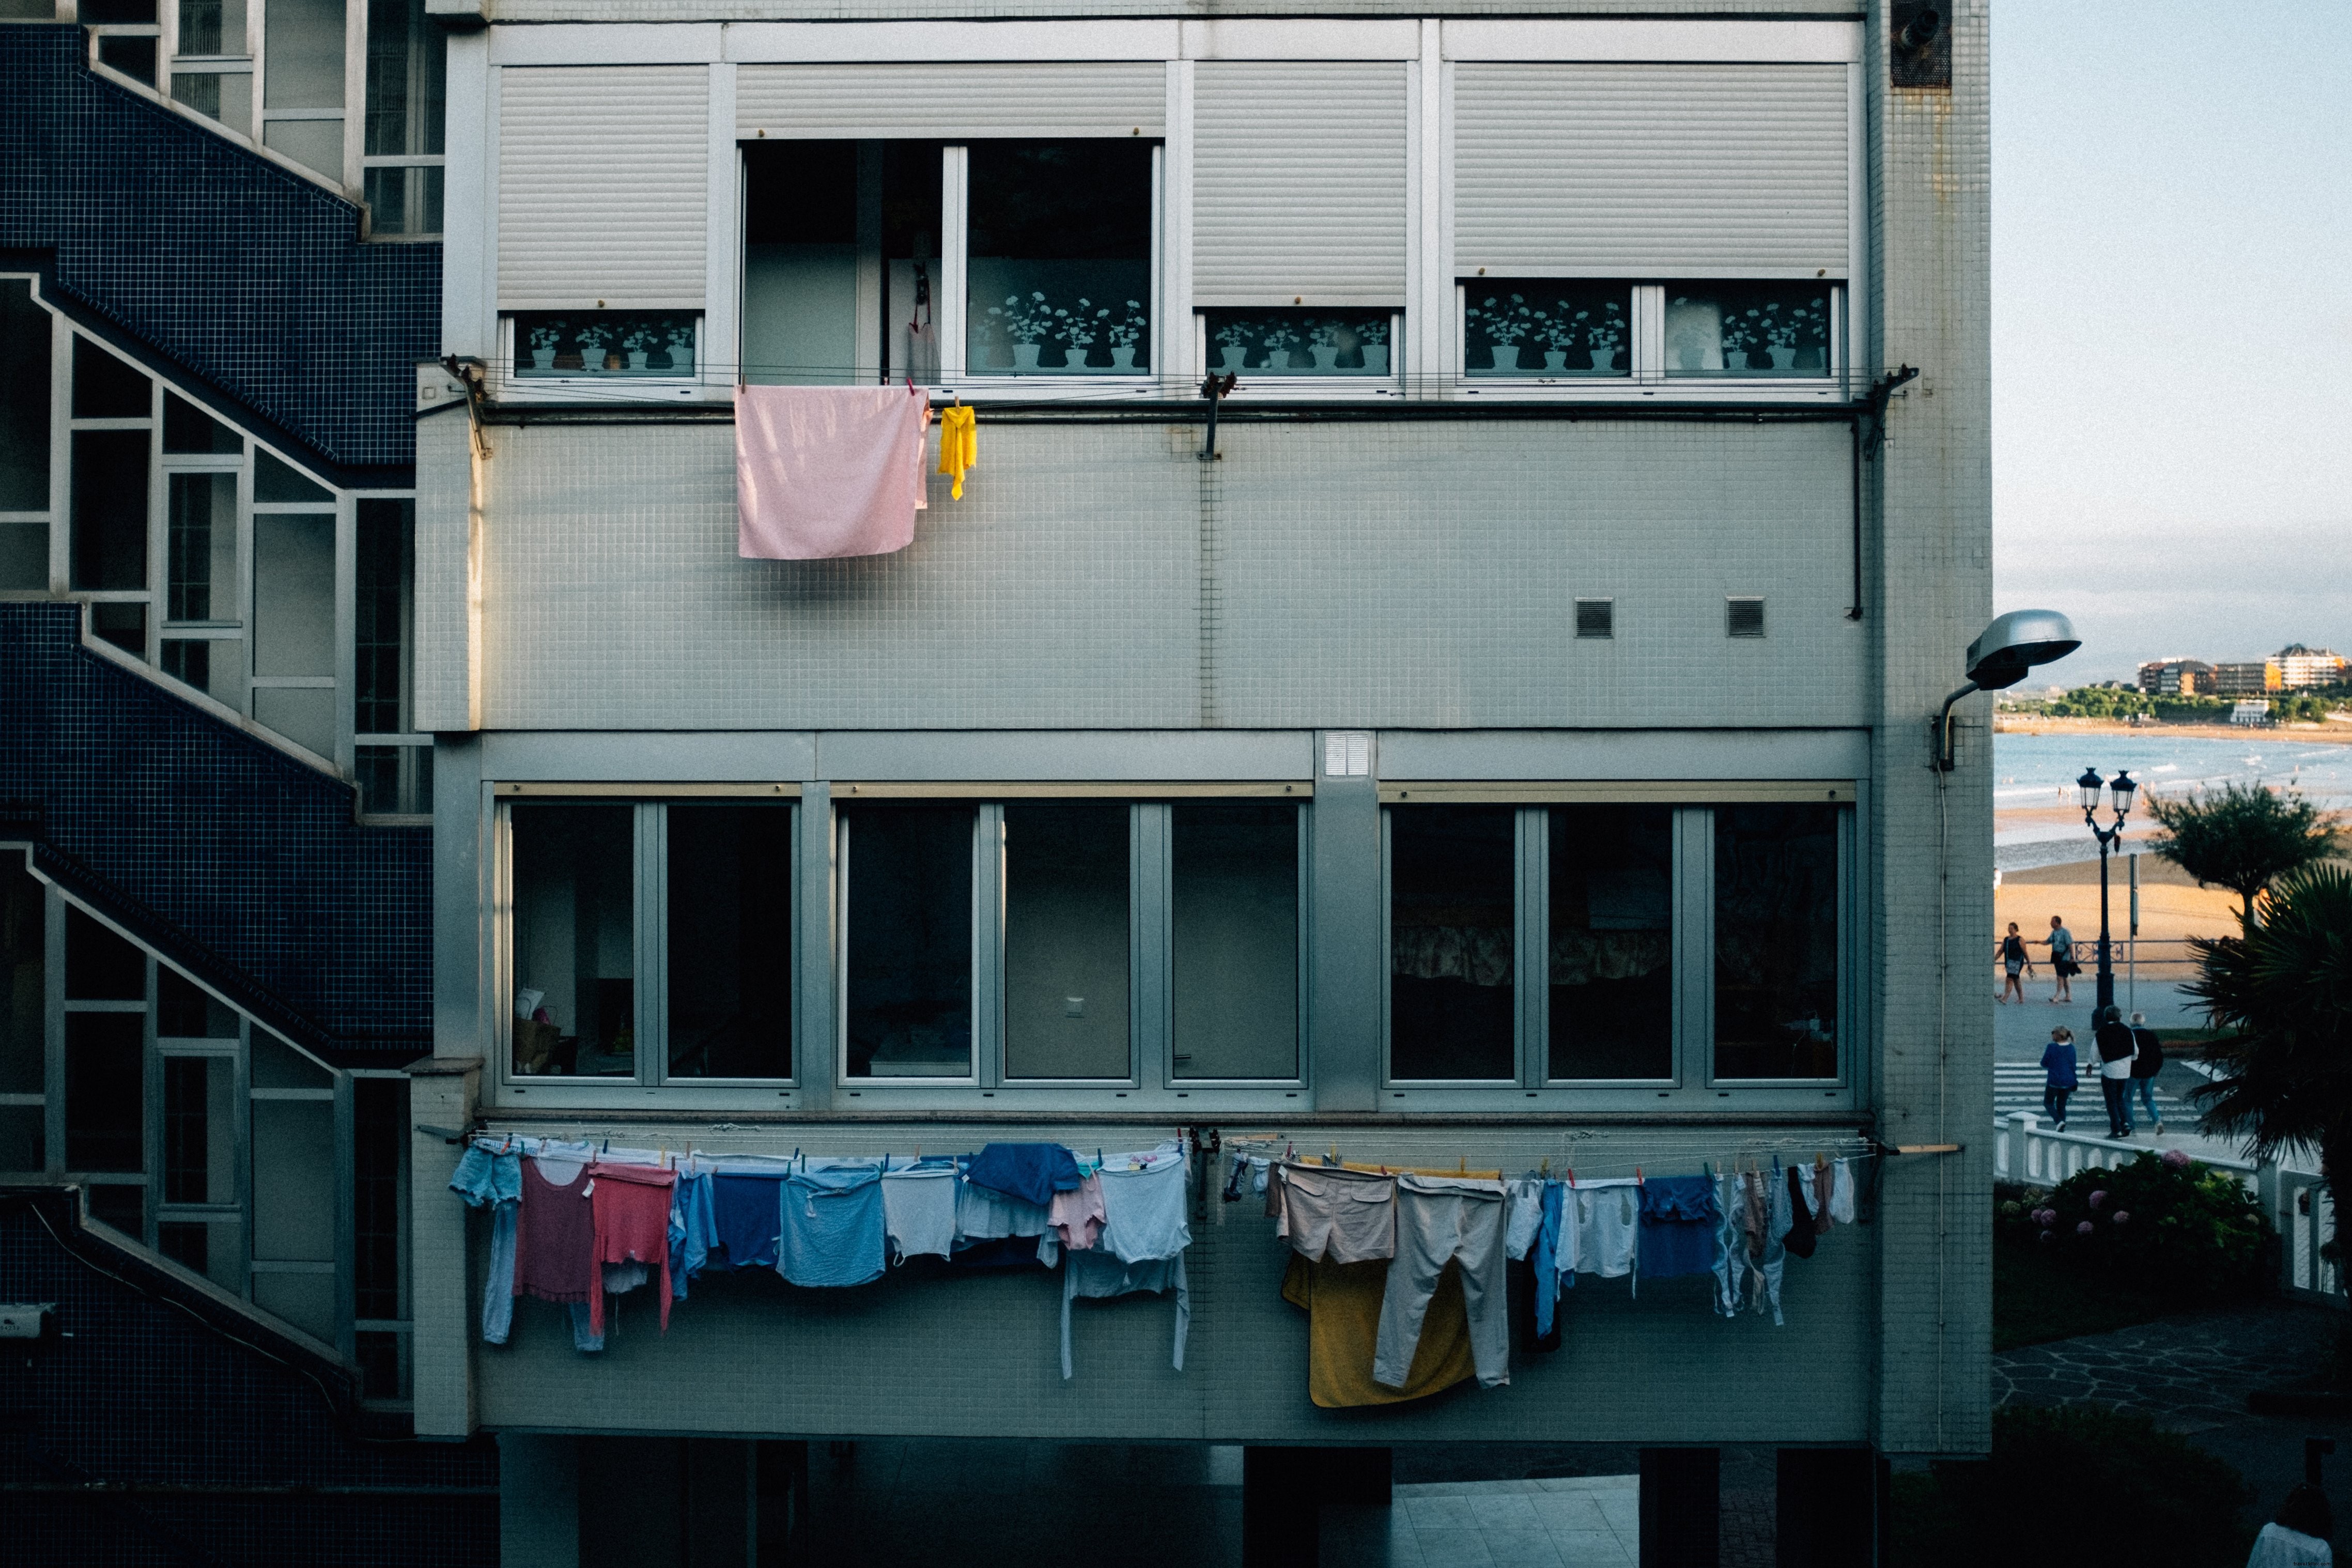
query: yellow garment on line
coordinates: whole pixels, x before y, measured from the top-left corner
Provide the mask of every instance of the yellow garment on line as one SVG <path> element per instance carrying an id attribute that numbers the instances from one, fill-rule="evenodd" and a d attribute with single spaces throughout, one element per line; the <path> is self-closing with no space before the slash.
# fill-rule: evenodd
<path id="1" fill-rule="evenodd" d="M 1458 1267 L 1448 1261 L 1431 1301 L 1403 1389 L 1390 1388 L 1373 1380 L 1372 1372 L 1389 1262 L 1385 1259 L 1349 1264 L 1315 1261 L 1291 1254 L 1282 1291 L 1285 1301 L 1307 1312 L 1309 1318 L 1308 1393 L 1316 1406 L 1329 1408 L 1385 1405 L 1424 1397 L 1469 1379 L 1475 1371 Z"/>
<path id="2" fill-rule="evenodd" d="M 951 498 L 961 499 L 964 472 L 976 465 L 976 434 L 975 410 L 970 406 L 959 404 L 939 411 L 940 431 L 939 473 L 952 475 Z"/>

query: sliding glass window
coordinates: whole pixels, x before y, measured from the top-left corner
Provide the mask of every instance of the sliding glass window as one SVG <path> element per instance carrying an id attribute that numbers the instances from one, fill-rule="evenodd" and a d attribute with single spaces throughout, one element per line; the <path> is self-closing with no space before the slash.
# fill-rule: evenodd
<path id="1" fill-rule="evenodd" d="M 1839 1077 L 1841 895 L 1840 811 L 1827 805 L 1769 804 L 1719 808 L 1714 821 L 1715 1077 L 1722 1080 L 1828 1080 Z"/>
<path id="2" fill-rule="evenodd" d="M 843 1012 L 847 1078 L 970 1079 L 973 1074 L 973 892 L 975 808 L 968 804 L 857 807 L 841 813 L 839 859 L 845 893 L 842 943 Z"/>
<path id="3" fill-rule="evenodd" d="M 1301 807 L 1291 801 L 1178 801 L 1171 808 L 1171 990 L 1172 998 L 1171 1076 L 1177 1080 L 1296 1080 L 1300 1074 Z"/>
<path id="4" fill-rule="evenodd" d="M 1509 1082 L 1517 1077 L 1515 1018 L 1517 812 L 1513 807 L 1480 804 L 1398 808 L 1388 812 L 1390 900 L 1389 965 L 1391 1076 L 1399 1080 Z"/>

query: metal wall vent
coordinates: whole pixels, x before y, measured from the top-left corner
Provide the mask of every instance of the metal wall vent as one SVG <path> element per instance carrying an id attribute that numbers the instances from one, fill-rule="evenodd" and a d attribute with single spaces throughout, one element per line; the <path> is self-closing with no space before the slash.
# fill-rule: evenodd
<path id="1" fill-rule="evenodd" d="M 1765 635 L 1765 599 L 1760 596 L 1727 596 L 1727 633 L 1732 638 L 1749 637 L 1760 638 Z"/>
<path id="2" fill-rule="evenodd" d="M 1580 598 L 1575 601 L 1575 634 L 1578 638 L 1609 639 L 1613 637 L 1613 600 L 1606 598 Z"/>

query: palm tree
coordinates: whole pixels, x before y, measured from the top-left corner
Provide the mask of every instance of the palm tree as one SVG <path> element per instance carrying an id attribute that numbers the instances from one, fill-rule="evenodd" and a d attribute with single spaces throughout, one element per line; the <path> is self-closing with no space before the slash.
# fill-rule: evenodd
<path id="1" fill-rule="evenodd" d="M 2337 846 L 2336 819 L 2291 789 L 2277 793 L 2257 783 L 2231 782 L 2214 793 L 2199 792 L 2183 798 L 2149 797 L 2148 810 L 2169 835 L 2151 845 L 2152 852 L 2180 866 L 2201 885 L 2218 885 L 2237 892 L 2243 901 L 2247 925 L 2258 919 L 2254 898 L 2279 877 L 2330 857 Z"/>
<path id="2" fill-rule="evenodd" d="M 2193 1092 L 2205 1105 L 2202 1127 L 2209 1134 L 2248 1139 L 2254 1157 L 2266 1160 L 2289 1148 L 2318 1152 L 2321 1177 L 2331 1186 L 2337 1170 L 2352 1171 L 2352 867 L 2324 863 L 2291 873 L 2272 887 L 2263 924 L 2245 919 L 2238 936 L 2193 940 L 2202 972 L 2185 990 L 2206 1012 L 2212 1027 L 2231 1032 L 2208 1049 L 2207 1061 L 2220 1070 L 2216 1081 Z"/>

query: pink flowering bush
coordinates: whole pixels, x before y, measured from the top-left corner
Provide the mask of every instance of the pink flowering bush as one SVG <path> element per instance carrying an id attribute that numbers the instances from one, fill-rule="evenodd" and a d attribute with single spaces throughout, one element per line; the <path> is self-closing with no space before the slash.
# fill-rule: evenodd
<path id="1" fill-rule="evenodd" d="M 2171 1151 L 2160 1156 L 2150 1151 L 2116 1170 L 2090 1168 L 2052 1188 L 2005 1188 L 1996 1210 L 1996 1226 L 2021 1237 L 2032 1236 L 2067 1267 L 2133 1283 L 2177 1299 L 2205 1300 L 2243 1293 L 2263 1287 L 2274 1233 L 2268 1218 L 2238 1177 Z"/>

